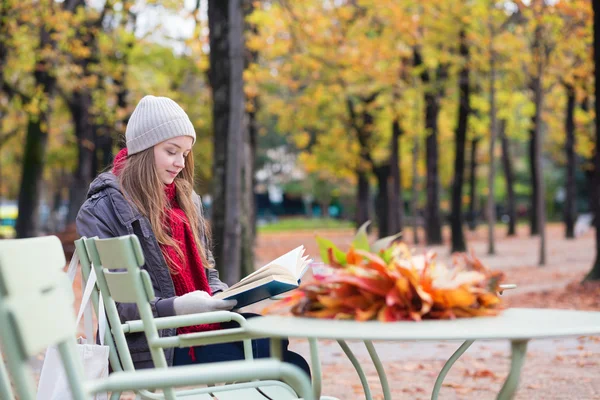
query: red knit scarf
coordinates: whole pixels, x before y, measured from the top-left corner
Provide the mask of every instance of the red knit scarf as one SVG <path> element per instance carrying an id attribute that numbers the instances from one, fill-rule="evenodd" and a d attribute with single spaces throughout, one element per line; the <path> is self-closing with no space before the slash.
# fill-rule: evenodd
<path id="1" fill-rule="evenodd" d="M 183 210 L 179 206 L 176 196 L 176 184 L 165 185 L 165 193 L 169 202 L 166 211 L 167 216 L 164 225 L 183 253 L 183 260 L 178 254 L 175 248 L 171 246 L 159 245 L 166 260 L 170 265 L 170 273 L 174 286 L 176 295 L 181 296 L 192 291 L 199 290 L 212 294 L 202 262 L 199 251 L 196 245 L 189 221 Z M 177 333 L 181 334 L 221 329 L 219 323 L 182 327 L 178 328 Z M 117 155 L 114 162 L 113 173 L 118 176 L 126 163 L 127 149 L 123 149 Z M 194 353 L 192 348 L 190 353 Z"/>

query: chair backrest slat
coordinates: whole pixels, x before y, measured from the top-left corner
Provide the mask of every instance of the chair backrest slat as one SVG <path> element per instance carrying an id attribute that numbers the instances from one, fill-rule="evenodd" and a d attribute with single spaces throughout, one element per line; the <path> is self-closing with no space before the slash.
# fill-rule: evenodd
<path id="1" fill-rule="evenodd" d="M 63 270 L 66 263 L 62 246 L 58 238 L 54 236 L 0 241 L 0 341 L 5 352 L 8 369 L 15 383 L 16 392 L 21 400 L 33 400 L 35 396 L 35 382 L 28 360 L 50 346 L 56 346 L 59 350 L 71 387 L 74 399 L 82 399 L 86 397 L 82 385 L 83 375 L 81 361 L 74 353 L 76 329 L 73 306 L 74 298 L 71 282 Z"/>
<path id="2" fill-rule="evenodd" d="M 27 357 L 35 355 L 50 345 L 66 339 L 74 338 L 76 334 L 75 320 L 72 310 L 74 299 L 71 283 L 63 270 L 66 263 L 62 246 L 58 238 L 51 236 L 38 238 L 5 240 L 0 241 L 0 288 L 15 334 L 19 341 L 18 345 Z M 70 313 L 53 313 L 57 309 L 69 309 Z"/>
<path id="3" fill-rule="evenodd" d="M 144 264 L 144 259 L 139 246 L 139 241 L 135 235 L 106 239 L 93 238 L 85 239 L 86 246 L 98 278 L 102 275 L 103 286 L 105 284 L 111 299 L 117 302 L 128 303 L 136 303 L 136 295 L 133 289 L 134 285 L 134 281 L 141 272 L 139 267 Z M 154 291 L 151 284 L 145 289 L 148 300 L 154 299 Z M 105 267 L 104 262 L 104 258 L 108 259 L 109 267 Z M 138 245 L 137 247 L 133 245 L 134 240 Z M 99 256 L 101 251 L 102 257 Z"/>
<path id="4" fill-rule="evenodd" d="M 76 334 L 75 323 L 73 312 L 73 298 L 70 286 L 63 284 L 62 288 L 57 286 L 44 293 L 32 293 L 25 298 L 11 299 L 9 304 L 10 310 L 10 317 L 14 323 L 13 328 L 18 338 L 24 354 L 31 357 L 44 350 L 49 346 L 64 340 L 74 339 Z M 61 313 L 54 313 L 53 310 L 71 310 L 71 312 Z"/>
<path id="5" fill-rule="evenodd" d="M 111 272 L 103 267 L 104 276 L 111 295 L 116 302 L 131 303 L 136 303 L 136 296 L 132 289 L 132 284 L 129 272 Z"/>
<path id="6" fill-rule="evenodd" d="M 26 293 L 30 291 L 38 292 L 44 290 L 54 284 L 59 278 L 66 264 L 65 258 L 61 243 L 57 237 L 50 236 L 41 238 L 33 238 L 24 240 L 18 239 L 4 240 L 0 241 L 0 266 L 3 270 L 0 289 L 7 295 L 14 293 Z"/>
<path id="7" fill-rule="evenodd" d="M 145 261 L 141 249 L 133 247 L 131 241 L 134 240 L 139 242 L 135 235 L 130 235 L 111 239 L 95 239 L 96 246 L 99 253 L 102 254 L 102 267 L 111 270 L 121 270 L 119 269 L 135 270 L 144 265 Z"/>

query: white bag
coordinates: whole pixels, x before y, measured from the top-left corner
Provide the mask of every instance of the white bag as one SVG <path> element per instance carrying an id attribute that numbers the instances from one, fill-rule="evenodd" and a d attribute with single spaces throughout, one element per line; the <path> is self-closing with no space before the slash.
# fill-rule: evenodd
<path id="1" fill-rule="evenodd" d="M 107 324 L 106 317 L 101 293 L 99 300 L 99 311 L 98 320 L 100 345 L 96 345 L 93 341 L 93 334 L 92 309 L 90 299 L 96 280 L 95 272 L 92 267 L 82 298 L 76 324 L 78 326 L 82 316 L 85 315 L 84 324 L 87 340 L 83 338 L 78 338 L 77 350 L 84 368 L 84 375 L 86 380 L 100 379 L 108 377 L 108 365 L 109 347 L 104 345 L 104 336 Z M 40 376 L 36 400 L 72 400 L 71 392 L 58 349 L 54 346 L 49 346 L 46 352 Z M 73 282 L 79 260 L 75 252 L 69 266 L 68 273 L 69 279 Z M 96 400 L 108 400 L 108 393 L 98 393 L 92 398 Z"/>

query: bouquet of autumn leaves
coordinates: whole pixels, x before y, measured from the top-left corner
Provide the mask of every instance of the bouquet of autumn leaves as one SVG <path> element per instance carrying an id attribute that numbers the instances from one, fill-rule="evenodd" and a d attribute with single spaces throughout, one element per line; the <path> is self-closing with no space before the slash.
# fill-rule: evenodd
<path id="1" fill-rule="evenodd" d="M 475 256 L 462 253 L 453 255 L 452 264 L 448 266 L 438 261 L 435 253 L 431 251 L 422 255 L 414 255 L 404 243 L 395 242 L 399 235 L 383 238 L 369 245 L 365 224 L 358 231 L 349 250 L 345 253 L 328 240 L 319 236 L 317 240 L 322 258 L 326 266 L 326 273 L 314 274 L 314 281 L 303 284 L 291 295 L 283 300 L 281 306 L 288 305 L 294 315 L 318 318 L 391 321 L 434 319 L 447 319 L 480 316 L 494 316 L 503 309 L 498 294 L 503 276 L 502 272 L 493 272 L 485 267 Z"/>

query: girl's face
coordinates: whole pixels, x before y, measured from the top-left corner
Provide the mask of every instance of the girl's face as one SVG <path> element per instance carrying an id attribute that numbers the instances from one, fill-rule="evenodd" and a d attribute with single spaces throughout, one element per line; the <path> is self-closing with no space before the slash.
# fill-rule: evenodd
<path id="1" fill-rule="evenodd" d="M 193 138 L 188 136 L 179 136 L 162 142 L 154 146 L 154 156 L 156 169 L 161 181 L 167 185 L 172 183 L 177 175 L 181 172 L 185 166 L 185 158 L 192 149 Z"/>

